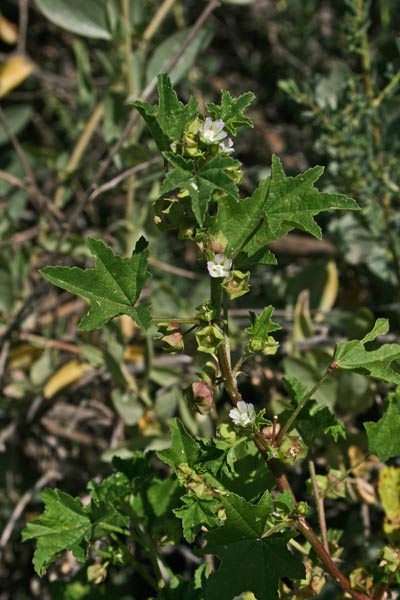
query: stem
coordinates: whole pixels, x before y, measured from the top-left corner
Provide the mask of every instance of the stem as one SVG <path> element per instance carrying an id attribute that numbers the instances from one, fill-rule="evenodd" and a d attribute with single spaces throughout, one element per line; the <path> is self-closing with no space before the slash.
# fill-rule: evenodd
<path id="1" fill-rule="evenodd" d="M 335 487 L 345 479 L 359 466 L 365 461 L 367 460 L 371 453 L 368 452 L 362 457 L 353 465 L 348 469 L 340 476 L 331 483 L 326 490 L 320 493 L 320 495 L 322 498 L 328 495 L 331 491 L 335 489 Z"/>
<path id="2" fill-rule="evenodd" d="M 131 97 L 135 97 L 135 84 L 133 76 L 131 44 L 131 35 L 130 12 L 130 5 L 129 0 L 121 0 L 120 3 L 123 20 L 123 49 L 125 57 L 125 63 L 127 83 L 128 90 Z"/>
<path id="3" fill-rule="evenodd" d="M 325 549 L 304 517 L 298 517 L 297 528 L 308 541 L 324 565 L 326 569 L 340 587 L 351 596 L 355 600 L 371 600 L 371 596 L 352 590 L 350 582 L 345 575 L 341 572 Z"/>
<path id="4" fill-rule="evenodd" d="M 127 536 L 132 537 L 132 533 L 130 530 L 121 528 L 107 523 L 103 523 L 101 522 L 97 524 L 97 527 L 99 527 L 102 529 L 115 533 L 119 533 L 119 534 Z"/>
<path id="5" fill-rule="evenodd" d="M 278 446 L 281 444 L 285 437 L 285 436 L 300 413 L 307 403 L 321 386 L 331 372 L 330 366 L 320 379 L 308 393 L 304 397 L 297 407 L 291 415 L 288 420 L 279 433 L 277 437 L 276 444 Z"/>
<path id="6" fill-rule="evenodd" d="M 232 401 L 235 405 L 243 399 L 237 387 L 237 384 L 232 372 L 225 342 L 223 342 L 219 347 L 217 353 L 218 360 L 221 373 L 225 386 L 227 392 Z"/>
<path id="7" fill-rule="evenodd" d="M 176 0 L 164 0 L 163 4 L 159 8 L 147 27 L 143 33 L 142 40 L 146 43 L 150 40 L 157 31 L 173 6 Z"/>
<path id="8" fill-rule="evenodd" d="M 294 522 L 296 527 L 299 531 L 309 542 L 323 564 L 326 570 L 341 587 L 346 592 L 355 600 L 371 600 L 371 597 L 352 589 L 350 582 L 347 578 L 338 568 L 329 554 L 325 549 L 312 529 L 304 517 L 298 515 L 297 521 Z M 276 459 L 268 459 L 265 449 L 260 440 L 254 439 L 256 444 L 273 475 L 276 483 L 280 492 L 287 490 L 292 494 L 295 504 L 297 504 L 297 500 L 284 472 L 282 463 Z"/>
<path id="9" fill-rule="evenodd" d="M 395 89 L 400 82 L 400 69 L 393 77 L 389 83 L 386 86 L 372 102 L 371 105 L 373 108 L 377 108 L 382 102 L 386 97 L 389 94 Z"/>
<path id="10" fill-rule="evenodd" d="M 182 317 L 152 317 L 153 322 L 156 323 L 167 323 L 188 324 L 199 325 L 201 320 L 195 317 L 186 317 L 188 318 Z"/>
<path id="11" fill-rule="evenodd" d="M 76 170 L 87 148 L 92 137 L 104 114 L 104 101 L 99 102 L 86 125 L 75 146 L 68 162 L 65 168 L 64 173 L 60 180 L 64 181 L 66 175 L 69 175 Z M 62 185 L 57 188 L 54 197 L 54 204 L 57 208 L 61 208 L 63 204 L 63 198 L 65 190 L 65 186 Z"/>
<path id="12" fill-rule="evenodd" d="M 325 516 L 324 505 L 324 501 L 323 497 L 320 493 L 318 486 L 315 469 L 314 463 L 311 461 L 309 461 L 309 468 L 315 499 L 318 516 L 319 523 L 323 546 L 327 553 L 330 554 L 327 534 L 327 530 Z"/>

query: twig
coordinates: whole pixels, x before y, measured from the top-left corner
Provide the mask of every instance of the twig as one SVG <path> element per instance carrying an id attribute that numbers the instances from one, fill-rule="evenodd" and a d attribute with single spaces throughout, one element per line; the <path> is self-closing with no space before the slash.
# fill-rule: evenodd
<path id="1" fill-rule="evenodd" d="M 61 474 L 54 470 L 50 470 L 39 479 L 32 488 L 25 492 L 16 505 L 2 533 L 0 540 L 0 560 L 1 558 L 2 552 L 8 541 L 16 524 L 35 493 L 39 491 L 48 484 L 51 480 L 57 480 L 61 478 Z"/>
<path id="2" fill-rule="evenodd" d="M 323 564 L 326 570 L 332 577 L 337 584 L 355 600 L 371 600 L 370 596 L 356 591 L 352 588 L 350 582 L 337 566 L 330 555 L 326 550 L 304 517 L 298 515 L 295 525 L 299 531 L 308 541 L 316 553 Z M 261 440 L 257 438 L 254 441 L 264 459 L 274 478 L 277 486 L 280 492 L 289 491 L 293 497 L 295 504 L 297 504 L 296 498 L 289 482 L 284 472 L 284 466 L 278 459 L 270 459 Z"/>
<path id="3" fill-rule="evenodd" d="M 92 182 L 80 200 L 72 214 L 69 221 L 71 227 L 96 188 L 99 182 L 111 164 L 115 156 L 128 138 L 133 127 L 139 122 L 140 116 L 137 111 L 130 119 L 127 125 L 119 138 L 110 151 L 107 157 L 100 164 L 100 166 Z M 219 0 L 210 0 L 207 5 L 174 55 L 164 69 L 164 73 L 170 71 L 178 61 L 199 30 L 212 12 L 216 9 L 219 4 Z M 141 100 L 148 100 L 152 95 L 156 87 L 156 82 L 154 79 L 147 87 L 141 95 Z M 57 251 L 60 249 L 69 232 L 69 228 L 63 234 L 57 246 Z"/>
<path id="4" fill-rule="evenodd" d="M 116 176 L 95 189 L 91 194 L 89 198 L 90 202 L 96 198 L 103 193 L 117 186 L 121 182 L 128 178 L 132 175 L 140 172 L 145 170 L 150 167 L 162 163 L 161 158 L 156 157 L 145 162 L 130 168 L 120 173 Z"/>
<path id="5" fill-rule="evenodd" d="M 36 344 L 42 348 L 46 348 L 49 347 L 58 349 L 67 352 L 80 355 L 82 350 L 76 345 L 61 341 L 60 340 L 48 339 L 38 335 L 21 332 L 18 337 L 21 341 L 25 341 L 34 344 Z"/>
<path id="6" fill-rule="evenodd" d="M 0 179 L 2 179 L 11 185 L 22 189 L 26 189 L 26 186 L 24 182 L 20 179 L 9 173 L 2 170 L 0 170 Z"/>
<path id="7" fill-rule="evenodd" d="M 319 523 L 323 546 L 328 554 L 330 554 L 327 533 L 323 496 L 320 495 L 320 493 L 316 476 L 315 467 L 313 462 L 309 460 L 309 468 L 313 489 L 318 516 Z"/>
<path id="8" fill-rule="evenodd" d="M 368 452 L 359 459 L 348 469 L 337 478 L 329 485 L 327 489 L 322 492 L 321 495 L 323 497 L 327 496 L 330 492 L 334 490 L 336 486 L 340 483 L 345 479 L 359 466 L 369 458 L 371 452 Z"/>
<path id="9" fill-rule="evenodd" d="M 18 35 L 17 52 L 21 54 L 25 54 L 26 46 L 26 37 L 28 25 L 28 0 L 19 0 L 19 24 Z"/>
<path id="10" fill-rule="evenodd" d="M 163 261 L 158 260 L 153 258 L 149 258 L 148 262 L 153 266 L 167 272 L 190 279 L 194 280 L 198 280 L 201 278 L 198 274 L 183 268 L 173 266 Z"/>
<path id="11" fill-rule="evenodd" d="M 40 212 L 41 208 L 47 212 L 52 224 L 57 226 L 60 230 L 60 225 L 59 221 L 60 215 L 51 205 L 42 194 L 37 184 L 35 176 L 24 151 L 17 137 L 14 133 L 9 124 L 6 116 L 0 105 L 0 123 L 15 150 L 23 169 L 28 182 L 28 191 L 32 191 L 30 195 L 35 207 Z"/>
<path id="12" fill-rule="evenodd" d="M 163 4 L 159 8 L 142 35 L 142 40 L 147 43 L 153 36 L 156 31 L 157 31 L 170 10 L 176 1 L 177 0 L 164 0 Z"/>
<path id="13" fill-rule="evenodd" d="M 315 393 L 321 386 L 332 371 L 329 367 L 320 379 L 308 393 L 304 397 L 290 416 L 288 420 L 283 427 L 279 433 L 277 439 L 277 445 L 281 444 L 289 430 L 299 414 L 303 409 L 307 403 L 312 398 Z"/>
<path id="14" fill-rule="evenodd" d="M 65 168 L 65 174 L 63 175 L 63 179 L 75 171 L 96 129 L 104 114 L 104 101 L 100 101 L 97 105 L 86 125 L 75 146 L 68 162 Z M 65 187 L 62 185 L 57 188 L 54 198 L 54 205 L 61 208 Z"/>

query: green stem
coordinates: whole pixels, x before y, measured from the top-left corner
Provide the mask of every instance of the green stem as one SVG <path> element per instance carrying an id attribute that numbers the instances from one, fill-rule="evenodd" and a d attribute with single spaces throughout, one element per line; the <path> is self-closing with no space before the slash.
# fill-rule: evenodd
<path id="1" fill-rule="evenodd" d="M 297 407 L 291 415 L 288 420 L 280 431 L 277 437 L 276 444 L 278 446 L 282 443 L 287 433 L 290 429 L 296 419 L 307 403 L 321 386 L 325 381 L 331 372 L 330 367 L 327 370 L 317 383 L 314 386 L 304 397 Z"/>
<path id="2" fill-rule="evenodd" d="M 360 458 L 355 464 L 348 469 L 333 482 L 329 485 L 327 489 L 320 493 L 320 497 L 326 497 L 330 492 L 334 490 L 336 486 L 344 480 L 359 466 L 365 461 L 366 461 L 371 454 L 368 452 Z"/>
<path id="3" fill-rule="evenodd" d="M 391 93 L 400 83 L 400 69 L 393 77 L 389 83 L 386 86 L 372 102 L 371 105 L 374 109 L 378 107 L 380 105 L 387 95 Z"/>
<path id="4" fill-rule="evenodd" d="M 130 530 L 121 528 L 107 523 L 103 523 L 101 522 L 97 524 L 97 527 L 99 527 L 107 531 L 109 531 L 115 533 L 119 533 L 119 534 L 127 536 L 132 537 L 132 533 Z"/>
<path id="5" fill-rule="evenodd" d="M 167 323 L 188 324 L 199 325 L 201 320 L 195 317 L 187 317 L 189 318 L 181 317 L 183 318 L 175 317 L 152 317 L 153 322 L 158 323 Z"/>

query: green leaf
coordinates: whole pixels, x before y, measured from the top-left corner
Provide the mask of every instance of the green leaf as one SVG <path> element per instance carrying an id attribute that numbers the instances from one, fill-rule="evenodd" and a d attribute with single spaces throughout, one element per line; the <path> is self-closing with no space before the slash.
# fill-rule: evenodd
<path id="1" fill-rule="evenodd" d="M 304 577 L 304 569 L 301 561 L 288 550 L 287 543 L 294 533 L 290 532 L 267 534 L 269 527 L 268 522 L 275 507 L 270 493 L 266 491 L 256 505 L 251 504 L 238 496 L 231 494 L 223 497 L 222 502 L 226 511 L 226 520 L 223 526 L 206 534 L 207 545 L 204 552 L 216 554 L 222 562 L 218 570 L 210 576 L 207 582 L 205 600 L 230 600 L 244 592 L 251 591 L 259 599 L 277 600 L 279 580 L 283 577 L 298 579 Z"/>
<path id="2" fill-rule="evenodd" d="M 191 29 L 185 28 L 175 32 L 160 43 L 148 61 L 147 66 L 147 75 L 146 80 L 148 85 L 160 73 L 164 72 L 172 56 L 176 53 Z M 204 27 L 197 32 L 188 46 L 177 62 L 168 73 L 172 83 L 174 85 L 182 79 L 193 65 L 199 53 L 207 48 L 213 36 L 212 30 Z"/>
<path id="3" fill-rule="evenodd" d="M 317 438 L 325 434 L 330 434 L 336 443 L 339 437 L 346 438 L 346 431 L 344 426 L 327 407 L 322 406 L 314 400 L 310 399 L 299 415 L 295 425 L 306 445 L 311 446 Z M 294 401 L 296 405 L 300 404 L 308 392 L 307 387 L 302 384 L 296 377 L 290 376 L 285 376 L 284 381 L 288 389 L 290 397 Z"/>
<path id="4" fill-rule="evenodd" d="M 159 110 L 158 115 L 158 121 L 162 129 L 167 136 L 174 141 L 179 140 L 187 126 L 195 119 L 198 113 L 198 104 L 196 99 L 191 97 L 187 105 L 185 105 L 179 100 L 173 88 L 169 76 L 165 74 L 160 74 L 158 78 Z"/>
<path id="5" fill-rule="evenodd" d="M 260 252 L 260 248 L 285 235 L 294 228 L 304 231 L 319 239 L 322 237 L 320 228 L 313 217 L 325 210 L 340 209 L 355 210 L 359 208 L 354 200 L 341 194 L 331 194 L 320 192 L 314 185 L 324 171 L 323 167 L 316 166 L 295 177 L 286 177 L 280 159 L 274 155 L 272 161 L 271 179 L 263 212 L 263 221 L 255 235 L 243 249 L 249 256 L 256 255 Z"/>
<path id="6" fill-rule="evenodd" d="M 229 157 L 215 156 L 204 164 L 198 170 L 194 161 L 169 152 L 163 152 L 163 157 L 175 167 L 168 173 L 161 187 L 160 194 L 165 194 L 178 188 L 187 191 L 191 199 L 193 212 L 199 225 L 203 225 L 208 206 L 214 190 L 219 190 L 224 192 L 233 199 L 237 198 L 238 192 L 237 187 L 231 178 L 223 169 L 236 168 L 240 164 L 235 160 Z"/>
<path id="7" fill-rule="evenodd" d="M 5 116 L 9 127 L 14 134 L 17 135 L 25 128 L 30 121 L 33 113 L 32 106 L 27 104 L 17 104 L 19 105 L 10 106 L 4 109 Z M 0 126 L 0 145 L 7 144 L 9 143 L 9 137 L 1 124 Z"/>
<path id="8" fill-rule="evenodd" d="M 377 320 L 373 329 L 361 340 L 355 340 L 347 342 L 341 342 L 336 345 L 333 360 L 339 368 L 351 371 L 364 373 L 367 372 L 371 377 L 391 383 L 400 384 L 400 374 L 393 370 L 391 366 L 392 362 L 400 359 L 400 344 L 384 344 L 379 349 L 369 351 L 365 349 L 365 344 L 374 340 L 378 335 L 382 335 L 388 332 L 389 326 L 388 320 L 382 318 Z"/>
<path id="9" fill-rule="evenodd" d="M 252 338 L 259 338 L 264 341 L 266 341 L 270 332 L 276 331 L 281 329 L 281 326 L 279 324 L 272 322 L 271 317 L 274 309 L 271 305 L 265 308 L 259 317 L 255 312 L 250 311 L 251 326 L 245 330 Z"/>
<path id="10" fill-rule="evenodd" d="M 206 106 L 208 111 L 214 120 L 222 119 L 224 122 L 224 129 L 233 136 L 236 136 L 238 128 L 245 126 L 250 127 L 254 127 L 251 119 L 245 116 L 244 112 L 254 99 L 255 95 L 251 92 L 246 92 L 237 98 L 233 98 L 227 90 L 221 90 L 221 101 L 220 105 L 212 103 L 207 103 Z"/>
<path id="11" fill-rule="evenodd" d="M 86 0 L 83 2 L 80 0 L 35 0 L 38 8 L 47 19 L 56 25 L 66 30 L 86 37 L 107 40 L 111 39 L 111 34 L 108 26 L 105 6 L 97 0 Z"/>
<path id="12" fill-rule="evenodd" d="M 198 113 L 198 105 L 197 100 L 191 97 L 187 105 L 180 102 L 172 86 L 169 76 L 165 74 L 158 75 L 158 84 L 159 106 L 152 106 L 146 102 L 135 101 L 133 104 L 138 110 L 146 122 L 157 144 L 161 150 L 167 150 L 169 147 L 169 142 L 179 140 L 182 136 L 185 129 L 196 117 Z"/>
<path id="13" fill-rule="evenodd" d="M 189 434 L 179 419 L 173 418 L 170 423 L 171 435 L 171 447 L 167 449 L 159 451 L 157 454 L 160 459 L 175 469 L 181 464 L 185 463 L 190 466 L 194 466 L 199 462 L 201 454 L 201 448 L 194 438 Z"/>
<path id="14" fill-rule="evenodd" d="M 307 232 L 321 239 L 321 231 L 314 219 L 315 215 L 324 210 L 337 209 L 357 210 L 358 206 L 352 199 L 340 194 L 329 194 L 320 192 L 313 185 L 323 173 L 323 167 L 315 167 L 295 177 L 286 177 L 280 160 L 275 154 L 272 158 L 272 168 L 270 177 L 260 182 L 259 186 L 252 196 L 235 203 L 229 198 L 220 200 L 218 214 L 210 232 L 213 237 L 224 242 L 226 246 L 225 251 L 226 256 L 235 256 L 242 252 L 246 255 L 244 262 L 253 263 L 273 264 L 277 261 L 267 248 L 268 244 L 286 234 L 294 228 Z"/>
<path id="15" fill-rule="evenodd" d="M 187 494 L 181 498 L 184 506 L 173 510 L 174 514 L 182 520 L 183 533 L 186 540 L 190 543 L 194 541 L 196 536 L 200 531 L 203 525 L 212 528 L 216 527 L 218 523 L 217 511 L 221 503 L 211 496 L 207 496 L 200 498 L 193 494 Z"/>
<path id="16" fill-rule="evenodd" d="M 40 496 L 45 504 L 45 511 L 41 516 L 27 524 L 22 533 L 22 541 L 37 539 L 37 544 L 33 561 L 35 569 L 39 576 L 43 575 L 47 568 L 60 552 L 70 549 L 79 560 L 84 560 L 85 554 L 80 546 L 83 541 L 88 541 L 92 525 L 79 499 L 70 496 L 56 489 L 45 489 Z"/>
<path id="17" fill-rule="evenodd" d="M 366 430 L 368 439 L 368 447 L 370 452 L 378 456 L 379 460 L 384 462 L 390 458 L 395 457 L 400 455 L 400 392 L 398 391 L 388 397 L 389 404 L 382 418 L 377 422 L 365 422 L 364 426 Z"/>
<path id="18" fill-rule="evenodd" d="M 149 305 L 146 301 L 133 309 L 145 284 L 150 276 L 147 270 L 148 249 L 147 241 L 142 237 L 138 241 L 130 258 L 123 258 L 115 254 L 103 241 L 92 238 L 87 239 L 86 243 L 89 249 L 96 257 L 95 269 L 83 269 L 76 267 L 47 267 L 41 270 L 42 275 L 52 283 L 64 289 L 81 297 L 90 304 L 89 310 L 79 323 L 79 330 L 89 330 L 100 327 L 114 317 L 123 314 L 128 315 L 142 327 L 146 329 L 151 325 L 151 316 L 149 310 Z"/>
<path id="19" fill-rule="evenodd" d="M 229 197 L 221 199 L 218 203 L 218 213 L 214 223 L 210 230 L 210 234 L 217 240 L 222 242 L 225 246 L 224 252 L 228 257 L 236 256 L 242 249 L 247 253 L 246 240 L 259 229 L 262 224 L 265 205 L 269 190 L 270 177 L 261 182 L 251 197 L 243 199 L 238 202 Z M 277 264 L 274 255 L 268 250 L 265 245 L 259 247 L 252 257 L 247 257 L 246 261 L 251 263 L 262 262 L 265 264 Z"/>
<path id="20" fill-rule="evenodd" d="M 146 124 L 149 129 L 152 136 L 158 147 L 162 151 L 169 150 L 170 142 L 168 136 L 165 135 L 158 122 L 157 118 L 158 112 L 158 106 L 153 106 L 147 102 L 136 101 L 132 104 L 138 111 L 144 120 Z"/>

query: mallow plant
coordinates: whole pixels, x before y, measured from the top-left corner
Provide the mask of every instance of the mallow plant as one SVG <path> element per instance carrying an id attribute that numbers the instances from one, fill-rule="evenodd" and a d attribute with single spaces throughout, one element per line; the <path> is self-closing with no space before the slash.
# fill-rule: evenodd
<path id="1" fill-rule="evenodd" d="M 346 495 L 346 484 L 354 478 L 353 470 L 318 473 L 311 467 L 310 494 L 294 491 L 290 481 L 312 455 L 317 440 L 346 438 L 346 427 L 327 406 L 318 401 L 320 387 L 341 370 L 355 372 L 392 385 L 400 384 L 400 374 L 392 363 L 400 358 L 400 344 L 379 344 L 377 337 L 388 332 L 388 322 L 380 317 L 365 338 L 339 342 L 311 390 L 289 373 L 283 378 L 289 400 L 279 417 L 242 390 L 240 381 L 247 362 L 257 355 L 276 361 L 278 324 L 274 320 L 272 305 L 249 313 L 243 348 L 231 352 L 230 327 L 231 301 L 251 293 L 250 268 L 256 265 L 274 265 L 276 260 L 268 245 L 295 228 L 320 239 L 322 233 L 314 217 L 323 210 L 358 210 L 355 200 L 340 194 L 320 192 L 315 185 L 324 170 L 318 166 L 294 177 L 286 176 L 280 159 L 273 155 L 270 175 L 261 181 L 251 196 L 243 199 L 238 190 L 243 177 L 242 165 L 235 157 L 235 139 L 240 128 L 253 126 L 245 112 L 254 95 L 248 92 L 237 98 L 222 90 L 220 104 L 207 103 L 207 116 L 200 114 L 197 101 L 191 97 L 187 104 L 180 102 L 167 75 L 158 76 L 158 104 L 134 102 L 165 161 L 165 176 L 154 209 L 155 224 L 168 235 L 194 243 L 210 285 L 209 297 L 193 310 L 192 317 L 173 315 L 169 317 L 153 315 L 151 303 L 140 298 L 148 279 L 148 242 L 141 236 L 130 257 L 120 257 L 100 239 L 89 238 L 85 241 L 95 260 L 94 268 L 48 266 L 41 274 L 52 283 L 84 299 L 89 306 L 78 327 L 84 331 L 100 328 L 119 315 L 127 315 L 144 330 L 157 328 L 165 351 L 182 353 L 187 343 L 204 357 L 202 370 L 184 393 L 189 404 L 200 415 L 211 414 L 215 429 L 212 438 L 194 437 L 177 417 L 170 420 L 171 445 L 155 453 L 136 451 L 130 459 L 113 458 L 114 473 L 105 479 L 90 481 L 85 502 L 58 489 L 43 490 L 44 512 L 25 526 L 23 541 L 36 540 L 34 567 L 40 577 L 66 549 L 87 566 L 87 580 L 102 587 L 110 571 L 127 566 L 144 580 L 148 598 L 212 600 L 298 598 L 315 598 L 327 584 L 334 596 L 360 600 L 384 598 L 399 584 L 399 536 L 398 511 L 389 492 L 400 487 L 397 468 L 384 466 L 379 484 L 385 518 L 381 545 L 359 566 L 341 560 L 340 531 L 327 529 L 323 509 L 324 498 L 341 499 Z M 380 420 L 363 423 L 368 452 L 354 468 L 373 453 L 382 463 L 400 454 L 400 395 L 395 391 L 388 395 Z M 190 578 L 173 571 L 165 549 L 184 545 L 197 557 Z M 132 589 L 132 597 L 145 598 L 143 594 Z"/>

